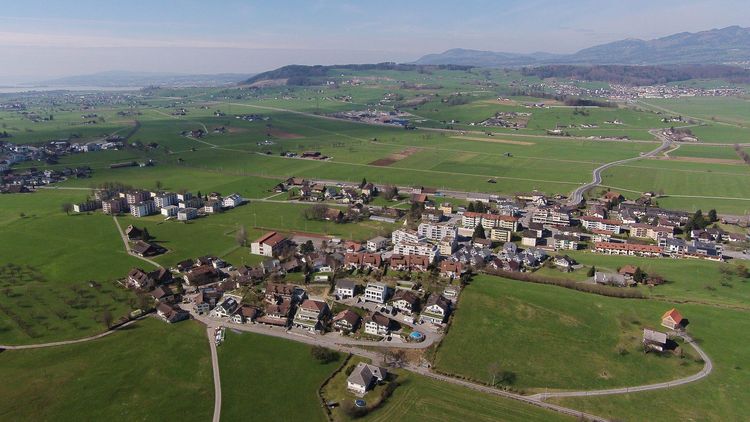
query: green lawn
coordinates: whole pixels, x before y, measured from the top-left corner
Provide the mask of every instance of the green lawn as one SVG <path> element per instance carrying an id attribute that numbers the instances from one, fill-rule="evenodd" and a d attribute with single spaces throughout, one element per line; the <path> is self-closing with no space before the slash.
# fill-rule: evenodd
<path id="1" fill-rule="evenodd" d="M 489 367 L 495 363 L 501 370 L 515 372 L 516 380 L 510 384 L 515 388 L 524 390 L 565 389 L 590 389 L 634 385 L 678 378 L 698 371 L 702 367 L 691 359 L 642 353 L 641 329 L 658 327 L 661 314 L 672 306 L 668 303 L 618 299 L 588 294 L 556 287 L 513 281 L 491 276 L 478 276 L 464 292 L 450 330 L 439 349 L 435 361 L 437 370 L 463 375 L 484 382 L 490 382 Z M 694 353 L 685 348 L 686 355 Z"/>
<path id="2" fill-rule="evenodd" d="M 221 372 L 222 390 L 222 420 L 231 421 L 251 419 L 256 420 L 292 421 L 303 419 L 309 421 L 326 421 L 325 415 L 316 393 L 322 383 L 339 365 L 340 361 L 322 364 L 311 356 L 309 346 L 289 340 L 249 333 L 238 334 L 228 330 L 226 334 L 226 340 L 218 349 Z"/>
<path id="3" fill-rule="evenodd" d="M 0 370 L 6 380 L 14 380 L 0 385 L 0 420 L 37 420 L 42 421 L 97 420 L 160 421 L 168 420 L 205 421 L 210 419 L 213 408 L 213 386 L 208 344 L 203 326 L 190 321 L 170 325 L 150 317 L 128 328 L 104 338 L 86 343 L 42 349 L 0 352 Z"/>

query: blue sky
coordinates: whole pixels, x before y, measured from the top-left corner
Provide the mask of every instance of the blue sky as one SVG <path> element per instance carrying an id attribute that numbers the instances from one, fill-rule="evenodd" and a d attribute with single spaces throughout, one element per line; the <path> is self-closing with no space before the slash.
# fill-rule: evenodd
<path id="1" fill-rule="evenodd" d="M 510 52 L 544 51 L 566 53 L 597 44 L 625 38 L 653 38 L 683 31 L 696 31 L 733 25 L 750 26 L 750 2 L 731 0 L 705 1 L 642 0 L 622 1 L 557 1 L 547 0 L 503 1 L 466 0 L 458 1 L 383 1 L 367 2 L 319 0 L 295 1 L 184 0 L 180 1 L 139 0 L 123 1 L 34 1 L 0 0 L 0 84 L 107 70 L 130 70 L 191 73 L 258 72 L 289 63 L 314 64 L 413 60 L 422 55 L 457 47 Z"/>

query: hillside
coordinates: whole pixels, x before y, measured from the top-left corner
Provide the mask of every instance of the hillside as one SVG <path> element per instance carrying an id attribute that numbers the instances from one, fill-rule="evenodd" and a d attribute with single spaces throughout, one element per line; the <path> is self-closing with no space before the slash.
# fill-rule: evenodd
<path id="1" fill-rule="evenodd" d="M 720 64 L 745 62 L 750 61 L 750 29 L 737 26 L 722 28 L 693 33 L 685 32 L 651 40 L 627 39 L 590 47 L 569 55 L 557 55 L 546 53 L 523 54 L 459 49 L 454 49 L 438 54 L 425 55 L 413 63 L 418 64 L 456 64 L 486 67 L 507 67 L 549 64 L 619 64 L 642 65 L 679 64 Z"/>

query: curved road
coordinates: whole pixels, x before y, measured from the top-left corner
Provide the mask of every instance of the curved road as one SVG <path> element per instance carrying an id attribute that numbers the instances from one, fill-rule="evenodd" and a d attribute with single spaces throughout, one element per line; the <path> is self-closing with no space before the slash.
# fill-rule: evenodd
<path id="1" fill-rule="evenodd" d="M 528 396 L 530 399 L 542 401 L 550 398 L 581 397 L 621 394 L 622 394 L 670 388 L 694 382 L 706 377 L 713 371 L 713 363 L 709 357 L 688 334 L 680 334 L 686 343 L 690 344 L 699 355 L 704 362 L 704 367 L 697 373 L 690 376 L 675 380 L 659 383 L 620 388 L 598 390 L 543 393 Z"/>
<path id="2" fill-rule="evenodd" d="M 102 338 L 111 334 L 132 324 L 141 319 L 145 318 L 149 314 L 146 314 L 125 323 L 119 326 L 99 334 L 84 338 L 72 340 L 44 343 L 24 345 L 0 345 L 0 350 L 19 350 L 34 349 L 69 345 L 86 342 Z"/>
<path id="3" fill-rule="evenodd" d="M 578 206 L 583 200 L 583 194 L 590 189 L 600 184 L 602 180 L 601 173 L 608 168 L 657 155 L 671 146 L 671 141 L 662 138 L 662 143 L 658 148 L 638 156 L 626 159 L 616 161 L 604 164 L 594 169 L 592 173 L 593 177 L 592 181 L 579 187 L 572 192 L 567 202 L 567 205 L 572 206 Z"/>

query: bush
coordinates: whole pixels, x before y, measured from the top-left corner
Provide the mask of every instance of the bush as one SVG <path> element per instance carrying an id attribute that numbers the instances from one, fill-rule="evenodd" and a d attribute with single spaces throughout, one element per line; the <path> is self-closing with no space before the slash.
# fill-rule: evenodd
<path id="1" fill-rule="evenodd" d="M 338 353 L 334 351 L 321 346 L 313 346 L 311 349 L 311 355 L 321 363 L 324 364 L 330 363 L 336 361 L 339 357 Z"/>
<path id="2" fill-rule="evenodd" d="M 488 274 L 495 275 L 514 280 L 553 285 L 570 289 L 606 296 L 622 298 L 636 298 L 640 299 L 644 298 L 643 294 L 639 291 L 634 289 L 622 288 L 584 283 L 579 283 L 571 280 L 559 279 L 551 277 L 538 275 L 531 273 L 522 273 L 499 270 L 484 270 Z"/>
<path id="3" fill-rule="evenodd" d="M 348 377 L 354 371 L 355 367 L 355 365 L 350 365 L 345 369 L 345 373 Z"/>

